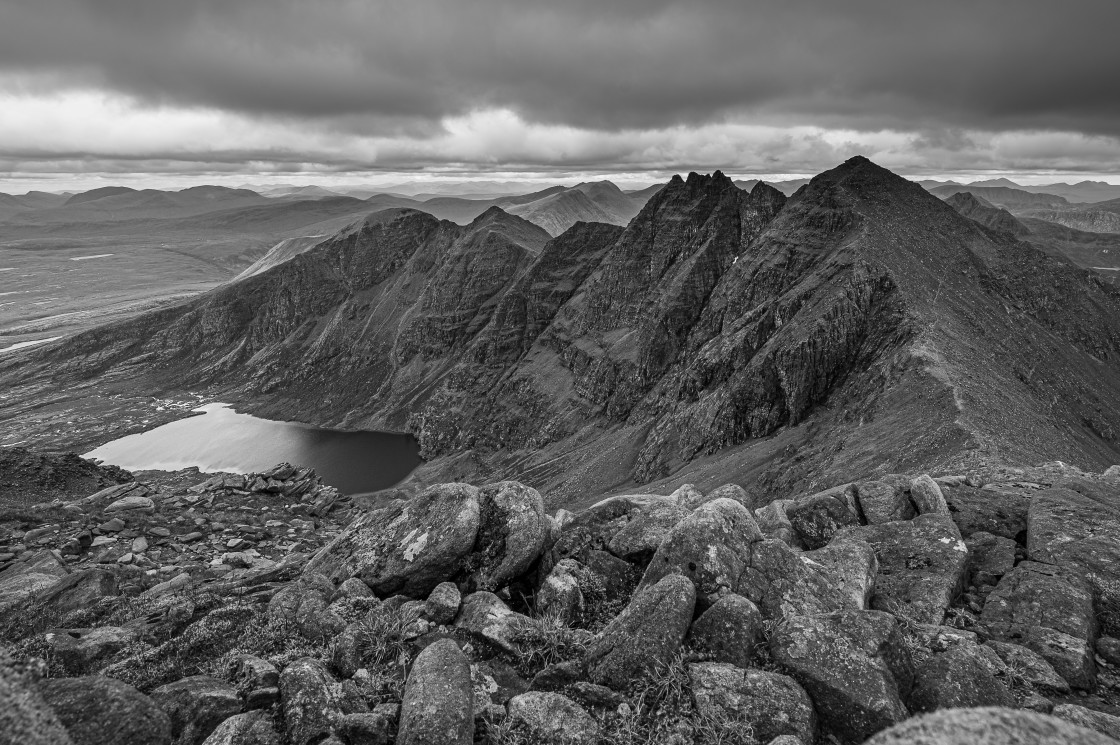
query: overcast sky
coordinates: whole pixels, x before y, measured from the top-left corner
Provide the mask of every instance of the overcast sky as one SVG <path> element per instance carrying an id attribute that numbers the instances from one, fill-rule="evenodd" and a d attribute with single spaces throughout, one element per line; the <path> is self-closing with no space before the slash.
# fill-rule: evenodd
<path id="1" fill-rule="evenodd" d="M 787 175 L 815 174 L 859 153 L 906 175 L 969 178 L 1003 173 L 1027 181 L 1108 177 L 1120 183 L 1120 0 L 400 0 L 0 0 L 0 188 L 7 191 L 91 182 L 390 182 L 425 174 L 496 178 L 575 179 L 604 173 L 628 181 L 653 181 L 676 171 L 723 169 L 734 174 Z"/>

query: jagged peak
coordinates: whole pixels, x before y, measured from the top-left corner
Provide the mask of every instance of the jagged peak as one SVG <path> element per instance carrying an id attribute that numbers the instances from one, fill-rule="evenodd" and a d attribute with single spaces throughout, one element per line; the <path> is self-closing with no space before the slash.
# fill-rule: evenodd
<path id="1" fill-rule="evenodd" d="M 758 181 L 750 190 L 749 195 L 753 201 L 770 201 L 779 200 L 783 201 L 787 199 L 784 193 L 772 186 L 762 181 Z"/>
<path id="2" fill-rule="evenodd" d="M 871 199 L 880 202 L 901 199 L 908 201 L 924 201 L 938 205 L 942 201 L 917 184 L 875 163 L 863 155 L 853 157 L 836 167 L 817 175 L 804 187 L 793 195 L 799 199 L 810 198 L 836 190 L 842 191 L 857 200 Z"/>

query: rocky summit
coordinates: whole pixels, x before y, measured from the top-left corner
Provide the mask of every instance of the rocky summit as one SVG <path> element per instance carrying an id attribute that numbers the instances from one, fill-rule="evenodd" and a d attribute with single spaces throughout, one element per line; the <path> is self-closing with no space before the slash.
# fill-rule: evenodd
<path id="1" fill-rule="evenodd" d="M 938 745 L 1120 742 L 1120 465 L 1120 290 L 1068 260 L 1047 232 L 971 193 L 938 197 L 864 159 L 855 157 L 787 195 L 761 182 L 744 191 L 720 172 L 671 179 L 625 226 L 563 220 L 544 229 L 494 205 L 461 226 L 408 208 L 386 209 L 268 260 L 212 292 L 0 358 L 0 420 L 23 440 L 0 455 L 0 744 L 383 745 L 556 745 L 928 743 Z M 425 464 L 394 490 L 345 495 L 307 466 L 283 463 L 259 472 L 127 471 L 65 453 L 184 416 L 199 400 L 228 401 L 259 415 L 337 427 L 407 430 L 418 439 Z"/>
<path id="2" fill-rule="evenodd" d="M 285 464 L 251 475 L 152 472 L 87 495 L 80 491 L 0 515 L 1 743 L 350 743 L 781 743 L 1108 743 L 1120 733 L 1120 468 L 1099 475 L 1052 463 L 957 474 L 891 474 L 766 503 L 738 485 L 612 496 L 580 511 L 547 511 L 543 494 L 519 482 L 439 484 L 387 504 L 340 496 L 311 472 Z"/>

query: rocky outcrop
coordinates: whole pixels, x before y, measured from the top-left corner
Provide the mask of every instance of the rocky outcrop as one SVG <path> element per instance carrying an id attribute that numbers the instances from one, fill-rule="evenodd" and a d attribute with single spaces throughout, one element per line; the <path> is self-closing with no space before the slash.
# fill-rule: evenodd
<path id="1" fill-rule="evenodd" d="M 905 719 L 909 715 L 905 703 L 913 684 L 912 662 L 894 618 L 889 614 L 877 611 L 842 611 L 834 614 L 792 617 L 770 638 L 770 650 L 775 659 L 786 667 L 811 696 L 824 729 L 846 743 L 860 743 L 877 732 Z"/>
<path id="2" fill-rule="evenodd" d="M 620 689 L 636 684 L 651 673 L 669 664 L 683 642 L 692 618 L 696 595 L 694 585 L 687 578 L 674 574 L 670 574 L 636 595 L 630 603 L 597 637 L 588 648 L 584 664 L 592 681 Z"/>
<path id="3" fill-rule="evenodd" d="M 852 539 L 865 542 L 874 548 L 879 561 L 879 571 L 870 607 L 899 614 L 923 623 L 939 624 L 952 601 L 963 590 L 968 564 L 968 549 L 953 521 L 942 514 L 925 514 L 908 521 L 899 521 L 870 526 L 845 529 L 838 537 L 838 541 Z"/>
<path id="4" fill-rule="evenodd" d="M 408 502 L 399 501 L 388 507 L 362 516 L 354 522 L 333 542 L 317 554 L 306 567 L 305 572 L 321 574 L 336 582 L 356 576 L 377 593 L 386 596 L 400 592 L 423 598 L 443 580 L 458 573 L 475 543 L 480 521 L 479 491 L 472 486 L 448 484 L 432 487 Z"/>

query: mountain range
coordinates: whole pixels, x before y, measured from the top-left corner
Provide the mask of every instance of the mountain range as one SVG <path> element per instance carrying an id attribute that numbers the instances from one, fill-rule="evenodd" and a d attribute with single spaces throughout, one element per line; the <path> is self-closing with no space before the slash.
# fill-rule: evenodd
<path id="1" fill-rule="evenodd" d="M 30 421 L 26 401 L 63 408 L 78 395 L 134 396 L 192 389 L 265 416 L 333 426 L 406 430 L 416 435 L 426 460 L 411 485 L 462 478 L 515 477 L 570 503 L 635 483 L 755 483 L 778 494 L 829 486 L 842 471 L 849 479 L 923 467 L 966 468 L 978 462 L 1036 462 L 1059 459 L 1089 468 L 1112 464 L 1120 453 L 1120 293 L 1097 275 L 1038 249 L 1034 240 L 989 204 L 948 203 L 863 158 L 854 158 L 787 195 L 762 183 L 744 192 L 722 173 L 673 178 L 624 226 L 579 221 L 557 236 L 494 204 L 463 226 L 408 207 L 376 212 L 260 271 L 188 301 L 0 358 L 0 385 L 11 391 L 0 412 L 13 428 Z M 512 209 L 568 192 L 558 190 L 508 208 Z"/>

